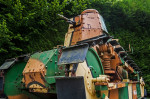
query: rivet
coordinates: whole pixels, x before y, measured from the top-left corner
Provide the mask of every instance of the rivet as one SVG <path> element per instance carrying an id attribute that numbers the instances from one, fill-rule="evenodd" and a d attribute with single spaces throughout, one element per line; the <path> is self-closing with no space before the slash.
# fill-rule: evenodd
<path id="1" fill-rule="evenodd" d="M 62 72 L 59 72 L 59 76 L 61 73 Z"/>
<path id="2" fill-rule="evenodd" d="M 88 87 L 90 91 L 91 88 L 92 87 Z"/>
<path id="3" fill-rule="evenodd" d="M 89 85 L 89 82 L 86 83 Z"/>

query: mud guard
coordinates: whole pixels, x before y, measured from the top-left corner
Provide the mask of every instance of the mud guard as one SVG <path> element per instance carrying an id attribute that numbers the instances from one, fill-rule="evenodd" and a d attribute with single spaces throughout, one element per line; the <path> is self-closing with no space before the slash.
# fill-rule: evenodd
<path id="1" fill-rule="evenodd" d="M 84 44 L 71 46 L 63 49 L 62 52 L 62 53 L 58 62 L 58 65 L 68 64 L 79 63 L 83 62 L 85 59 L 89 46 L 87 43 Z"/>
<path id="2" fill-rule="evenodd" d="M 5 70 L 9 68 L 10 67 L 15 64 L 16 59 L 14 58 L 12 59 L 4 61 L 6 62 L 1 65 L 3 66 L 0 66 L 0 70 Z"/>
<path id="3" fill-rule="evenodd" d="M 60 99 L 86 99 L 86 96 L 84 82 L 84 78 L 81 76 L 77 77 L 64 77 L 56 78 L 56 84 L 57 98 Z"/>

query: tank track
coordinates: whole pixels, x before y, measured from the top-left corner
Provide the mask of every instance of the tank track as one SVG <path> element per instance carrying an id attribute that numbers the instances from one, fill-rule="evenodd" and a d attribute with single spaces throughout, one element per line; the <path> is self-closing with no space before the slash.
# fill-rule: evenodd
<path id="1" fill-rule="evenodd" d="M 109 43 L 114 47 L 114 51 L 117 53 L 120 58 L 124 60 L 124 62 L 125 62 L 130 66 L 137 72 L 140 74 L 142 74 L 141 70 L 140 69 L 135 62 L 131 59 L 127 53 L 123 48 L 116 40 L 109 41 Z"/>

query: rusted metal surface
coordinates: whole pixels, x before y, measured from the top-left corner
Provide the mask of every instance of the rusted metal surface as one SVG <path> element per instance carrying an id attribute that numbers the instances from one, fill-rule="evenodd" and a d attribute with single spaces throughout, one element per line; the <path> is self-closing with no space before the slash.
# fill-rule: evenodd
<path id="1" fill-rule="evenodd" d="M 101 29 L 101 23 L 99 22 L 99 18 L 100 19 L 98 14 L 96 13 L 84 13 L 82 16 L 82 21 L 83 19 L 82 23 L 83 22 L 82 28 L 85 29 L 90 29 L 88 30 L 93 29 Z"/>
<path id="2" fill-rule="evenodd" d="M 94 9 L 88 9 L 84 10 L 81 14 L 88 13 L 90 12 L 91 13 L 98 13 L 98 11 Z"/>
<path id="3" fill-rule="evenodd" d="M 126 87 L 126 84 L 123 82 L 119 82 L 121 83 L 109 83 L 108 86 L 109 91 L 110 90 L 119 88 Z"/>
<path id="4" fill-rule="evenodd" d="M 107 86 L 108 88 L 108 90 L 118 89 L 119 88 L 126 87 L 126 85 L 127 87 L 126 82 L 117 82 L 119 83 L 113 82 L 96 82 L 95 85 L 97 86 L 102 85 L 103 86 Z"/>
<path id="5" fill-rule="evenodd" d="M 125 67 L 127 71 L 130 71 L 128 72 L 133 73 L 133 70 L 138 71 L 140 73 L 141 73 L 140 68 L 136 65 L 138 64 L 134 64 L 136 63 L 130 58 L 126 52 L 120 45 L 116 40 L 112 40 L 111 42 L 110 40 L 110 43 L 113 47 L 115 52 L 118 54 L 121 59 L 123 63 L 126 67 Z"/>
<path id="6" fill-rule="evenodd" d="M 125 68 L 129 73 L 133 73 L 134 71 L 134 69 L 129 65 L 125 62 Z"/>
<path id="7" fill-rule="evenodd" d="M 10 96 L 8 96 L 8 99 L 30 99 L 27 95 L 21 94 L 20 95 Z"/>
<path id="8" fill-rule="evenodd" d="M 83 40 L 95 37 L 101 35 L 100 31 L 101 33 L 101 30 L 99 29 L 82 29 L 82 34 L 80 38 L 80 41 Z"/>
<path id="9" fill-rule="evenodd" d="M 133 83 L 132 86 L 132 94 L 133 98 L 131 99 L 137 99 L 137 92 L 136 87 L 136 83 Z"/>
<path id="10" fill-rule="evenodd" d="M 114 90 L 110 90 L 109 95 L 109 99 L 119 99 L 118 95 L 119 97 L 118 89 L 112 89 Z"/>
<path id="11" fill-rule="evenodd" d="M 110 56 L 106 53 L 104 53 L 103 58 L 103 62 L 102 62 L 104 69 L 104 71 L 106 74 L 111 73 L 115 73 L 115 71 L 111 70 L 110 61 L 111 61 Z"/>
<path id="12" fill-rule="evenodd" d="M 81 24 L 79 26 L 75 27 L 74 33 L 73 33 L 71 45 L 73 45 L 77 43 L 79 41 L 85 40 L 91 38 L 102 35 L 103 34 L 102 31 L 101 24 L 99 20 L 100 20 L 99 13 L 95 10 L 89 10 L 88 12 L 88 10 L 84 12 L 79 16 L 75 17 L 75 20 L 77 24 Z M 89 11 L 93 11 L 89 13 L 88 13 Z"/>
<path id="13" fill-rule="evenodd" d="M 104 82 L 96 82 L 95 85 L 108 85 L 108 83 Z"/>
<path id="14" fill-rule="evenodd" d="M 45 82 L 44 77 L 46 73 L 46 69 L 44 64 L 41 62 L 39 60 L 30 58 L 23 72 L 23 77 L 24 75 L 23 81 L 25 84 L 26 88 L 44 88 L 45 86 Z"/>
<path id="15" fill-rule="evenodd" d="M 79 15 L 75 17 L 74 20 L 76 22 L 76 26 L 81 25 L 81 15 Z"/>
<path id="16" fill-rule="evenodd" d="M 120 59 L 114 50 L 114 48 L 109 44 L 102 44 L 104 45 L 99 45 L 101 46 L 97 47 L 97 49 L 99 53 L 99 55 L 102 60 L 103 66 L 106 74 L 111 74 L 115 73 L 116 67 L 120 65 L 121 63 Z"/>
<path id="17" fill-rule="evenodd" d="M 116 69 L 116 67 L 122 64 L 122 63 L 118 55 L 117 54 L 116 52 L 113 59 L 111 59 L 111 67 L 114 69 Z"/>

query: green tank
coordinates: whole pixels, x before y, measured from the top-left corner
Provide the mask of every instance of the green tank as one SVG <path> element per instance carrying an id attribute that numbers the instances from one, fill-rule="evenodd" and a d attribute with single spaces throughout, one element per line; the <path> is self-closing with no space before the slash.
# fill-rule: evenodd
<path id="1" fill-rule="evenodd" d="M 97 10 L 93 9 L 87 9 L 77 16 L 71 19 L 69 19 L 61 15 L 58 15 L 69 22 L 69 28 L 66 34 L 64 44 L 63 46 L 59 46 L 54 49 L 42 52 L 37 52 L 31 55 L 23 55 L 16 58 L 6 60 L 0 68 L 0 93 L 1 97 L 5 98 L 14 99 L 60 99 L 135 99 L 144 97 L 144 86 L 145 84 L 143 79 L 141 76 L 141 72 L 139 68 L 135 62 L 130 58 L 128 54 L 119 43 L 117 39 L 113 39 L 109 34 L 106 28 L 104 21 L 102 17 Z"/>

